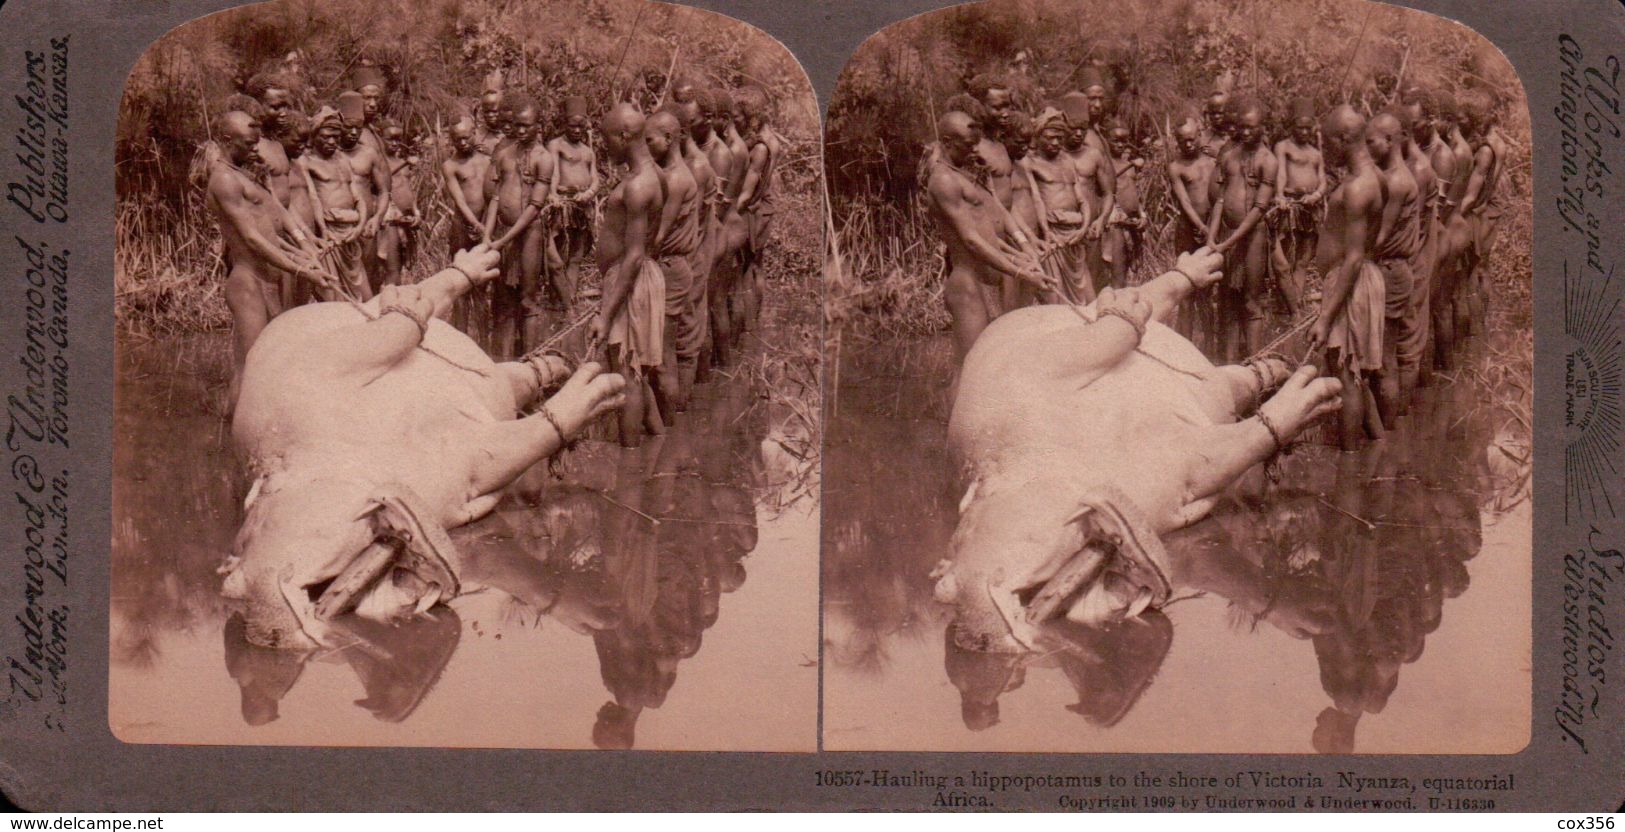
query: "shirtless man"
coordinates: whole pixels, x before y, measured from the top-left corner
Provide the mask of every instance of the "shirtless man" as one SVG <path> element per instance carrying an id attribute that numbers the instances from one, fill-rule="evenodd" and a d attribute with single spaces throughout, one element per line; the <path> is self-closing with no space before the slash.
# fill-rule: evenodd
<path id="1" fill-rule="evenodd" d="M 281 205 L 288 207 L 291 197 L 291 176 L 290 155 L 285 147 L 291 127 L 290 117 L 293 113 L 291 83 L 272 76 L 258 76 L 249 82 L 248 89 L 259 105 L 258 121 L 261 127 L 262 137 L 257 151 L 266 173 L 266 184 Z"/>
<path id="2" fill-rule="evenodd" d="M 1014 81 L 1005 75 L 986 73 L 973 77 L 967 91 L 980 108 L 980 113 L 972 113 L 983 130 L 984 138 L 978 152 L 990 176 L 989 181 L 993 191 L 1005 208 L 1014 211 L 1019 201 L 1024 206 L 1032 202 L 1032 195 L 1022 193 L 1029 185 L 1026 177 L 1020 175 L 1008 146 L 1012 139 L 1012 119 L 1019 111 L 1016 106 Z M 1018 293 L 1019 281 L 1006 277 L 1001 288 L 1001 305 L 1004 298 L 1014 298 Z M 1025 232 L 1035 233 L 1036 229 L 1026 225 Z M 948 108 L 955 109 L 950 102 Z"/>
<path id="3" fill-rule="evenodd" d="M 1363 434 L 1377 439 L 1384 435 L 1379 418 L 1369 402 L 1383 368 L 1383 275 L 1371 261 L 1383 215 L 1383 179 L 1366 146 L 1364 120 L 1350 106 L 1340 105 L 1322 120 L 1325 163 L 1340 174 L 1340 182 L 1327 199 L 1327 219 L 1317 242 L 1316 264 L 1326 279 L 1319 314 L 1309 333 L 1310 350 L 1326 349 L 1326 366 L 1342 383 L 1343 406 L 1340 412 L 1339 437 L 1343 450 L 1357 450 Z"/>
<path id="4" fill-rule="evenodd" d="M 1128 127 L 1122 123 L 1108 122 L 1106 129 L 1106 139 L 1110 152 L 1116 191 L 1116 207 L 1109 219 L 1103 242 L 1103 255 L 1108 264 L 1112 287 L 1121 288 L 1127 287 L 1128 273 L 1141 252 L 1141 236 L 1147 222 L 1141 201 L 1140 178 L 1146 163 L 1140 155 L 1134 138 Z"/>
<path id="5" fill-rule="evenodd" d="M 691 295 L 692 309 L 690 313 L 698 323 L 686 342 L 678 341 L 678 356 L 691 355 L 694 360 L 693 383 L 704 383 L 709 377 L 709 355 L 710 323 L 708 294 L 714 257 L 713 249 L 720 234 L 721 194 L 722 183 L 700 142 L 711 137 L 711 128 L 700 102 L 700 91 L 688 100 L 668 106 L 682 127 L 681 141 L 683 158 L 694 175 L 701 201 L 700 212 L 701 239 L 691 258 L 695 287 Z M 687 400 L 686 396 L 679 400 L 680 410 L 687 410 Z"/>
<path id="6" fill-rule="evenodd" d="M 206 203 L 219 224 L 231 267 L 225 285 L 225 298 L 234 323 L 234 363 L 227 404 L 234 409 L 244 358 L 266 324 L 282 311 L 279 272 L 284 271 L 320 284 L 328 281 L 309 246 L 301 247 L 304 235 L 292 217 L 263 184 L 257 147 L 262 139 L 258 123 L 247 113 L 233 110 L 221 118 L 222 157 L 210 168 Z"/>
<path id="7" fill-rule="evenodd" d="M 388 212 L 383 218 L 378 239 L 378 253 L 383 262 L 385 284 L 399 284 L 403 270 L 411 263 L 416 249 L 416 233 L 421 221 L 418 205 L 419 171 L 420 158 L 412 148 L 402 127 L 390 123 L 382 128 L 382 135 L 387 153 L 386 157 L 391 185 L 391 194 Z"/>
<path id="8" fill-rule="evenodd" d="M 1421 308 L 1414 303 L 1415 279 L 1411 264 L 1424 243 L 1424 197 L 1403 154 L 1403 123 L 1393 112 L 1383 112 L 1374 117 L 1366 128 L 1366 146 L 1385 184 L 1384 209 L 1371 258 L 1382 272 L 1385 286 L 1384 363 L 1377 400 L 1384 427 L 1394 429 L 1417 380 L 1423 331 L 1415 317 Z"/>
<path id="9" fill-rule="evenodd" d="M 757 320 L 765 290 L 765 274 L 762 263 L 776 209 L 773 198 L 773 175 L 783 149 L 782 142 L 767 120 L 769 104 L 766 94 L 761 88 L 752 86 L 744 89 L 740 98 L 744 117 L 745 137 L 749 145 L 740 191 L 735 200 L 735 211 L 745 219 L 747 232 L 745 244 L 741 249 L 741 282 L 746 302 L 743 327 L 748 330 Z"/>
<path id="10" fill-rule="evenodd" d="M 653 386 L 660 411 L 668 427 L 674 422 L 676 412 L 685 411 L 694 380 L 699 350 L 703 343 L 704 327 L 698 311 L 703 307 L 703 297 L 694 270 L 694 258 L 703 238 L 705 199 L 694 174 L 682 152 L 682 126 L 676 114 L 664 108 L 647 119 L 644 132 L 648 149 L 655 162 L 663 190 L 662 210 L 654 237 L 654 257 L 665 279 L 665 324 L 661 367 L 654 373 Z"/>
<path id="11" fill-rule="evenodd" d="M 1014 111 L 1007 118 L 1004 141 L 1005 148 L 1014 166 L 1011 212 L 1030 237 L 1036 237 L 1041 231 L 1038 206 L 1041 200 L 1035 195 L 1032 181 L 1027 175 L 1023 166 L 1026 159 L 1035 152 L 1032 147 L 1037 139 L 1036 122 L 1021 111 Z M 1000 308 L 1004 312 L 1030 305 L 1037 300 L 1030 284 L 1008 277 L 1002 281 Z"/>
<path id="12" fill-rule="evenodd" d="M 1113 104 L 1111 92 L 1099 67 L 1091 65 L 1084 68 L 1081 74 L 1082 95 L 1087 103 L 1087 131 L 1085 135 L 1085 141 L 1104 157 L 1110 157 L 1111 153 L 1105 125 Z"/>
<path id="13" fill-rule="evenodd" d="M 990 175 L 989 181 L 1000 201 L 1008 210 L 1012 205 L 1012 191 L 1016 182 L 1013 163 L 1005 144 L 1010 117 L 1014 112 L 1014 90 L 1011 82 L 1002 76 L 986 74 L 974 77 L 969 86 L 969 93 L 981 107 L 978 120 L 983 132 L 983 139 L 978 151 Z"/>
<path id="14" fill-rule="evenodd" d="M 322 239 L 322 262 L 338 282 L 321 295 L 324 300 L 335 300 L 346 297 L 365 301 L 373 295 L 362 264 L 362 231 L 368 221 L 366 184 L 354 173 L 349 160 L 340 150 L 341 137 L 345 131 L 343 119 L 334 108 L 324 107 L 312 118 L 313 138 L 311 149 L 298 159 L 298 171 L 310 193 L 316 228 Z"/>
<path id="15" fill-rule="evenodd" d="M 1045 278 L 1036 255 L 1017 247 L 1022 231 L 1014 225 L 1010 214 L 998 205 L 976 151 L 983 139 L 980 129 L 968 114 L 950 111 L 939 119 L 940 150 L 928 181 L 931 214 L 948 249 L 951 269 L 943 292 L 952 318 L 958 367 L 994 314 L 1002 275 L 1013 275 L 1041 289 L 1058 291 L 1060 287 Z"/>
<path id="16" fill-rule="evenodd" d="M 1048 272 L 1055 277 L 1064 298 L 1044 298 L 1050 302 L 1089 303 L 1095 298 L 1095 289 L 1089 273 L 1084 239 L 1088 198 L 1086 187 L 1079 179 L 1074 161 L 1064 153 L 1064 145 L 1072 132 L 1063 115 L 1055 109 L 1048 109 L 1039 116 L 1037 149 L 1019 163 L 1018 169 L 1030 183 L 1029 189 L 1038 196 L 1035 201 L 1037 233 L 1048 247 Z M 1017 280 L 1016 275 L 1006 273 L 1009 280 Z"/>
<path id="17" fill-rule="evenodd" d="M 365 125 L 365 104 L 361 96 L 354 92 L 345 92 L 338 97 L 338 109 L 344 121 L 344 130 L 340 144 L 341 152 L 349 162 L 352 172 L 366 187 L 365 213 L 367 218 L 361 229 L 362 261 L 373 295 L 386 281 L 387 275 L 382 259 L 378 255 L 378 233 L 389 210 L 393 191 L 388 163 L 383 151 L 362 138 L 372 133 Z"/>
<path id="18" fill-rule="evenodd" d="M 538 139 L 539 106 L 527 96 L 516 95 L 506 104 L 512 111 L 509 142 L 498 148 L 487 173 L 488 193 L 495 195 L 486 208 L 485 233 L 492 241 L 490 246 L 502 252 L 503 278 L 493 285 L 492 324 L 496 352 L 522 354 L 528 344 L 538 342 L 545 315 L 545 285 L 541 280 L 548 229 L 538 219 L 553 193 L 555 156 Z"/>
<path id="19" fill-rule="evenodd" d="M 703 118 L 695 125 L 695 140 L 705 153 L 716 180 L 709 241 L 706 297 L 710 335 L 709 366 L 725 366 L 730 358 L 733 339 L 731 302 L 738 271 L 727 239 L 725 219 L 733 200 L 738 194 L 739 179 L 735 174 L 735 155 L 724 135 L 731 124 L 731 102 L 724 91 L 711 87 L 698 96 Z"/>
<path id="20" fill-rule="evenodd" d="M 356 72 L 354 79 L 356 92 L 360 95 L 362 106 L 362 127 L 359 140 L 370 146 L 381 156 L 388 153 L 387 140 L 384 136 L 383 102 L 386 94 L 386 80 L 382 72 L 375 67 L 365 66 Z"/>
<path id="21" fill-rule="evenodd" d="M 746 290 L 744 278 L 744 249 L 749 237 L 748 222 L 737 206 L 737 200 L 743 186 L 746 173 L 750 165 L 751 149 L 741 132 L 745 123 L 742 100 L 742 91 L 724 91 L 719 91 L 727 102 L 728 114 L 722 136 L 731 152 L 733 167 L 728 177 L 727 203 L 724 210 L 723 222 L 725 243 L 719 253 L 722 263 L 727 269 L 729 319 L 726 323 L 732 341 L 736 343 L 743 337 L 750 293 Z"/>
<path id="22" fill-rule="evenodd" d="M 1411 381 L 1415 387 L 1427 384 L 1431 374 L 1432 365 L 1429 353 L 1433 342 L 1430 304 L 1434 285 L 1436 251 L 1441 233 L 1437 217 L 1440 203 L 1439 181 L 1427 148 L 1434 135 L 1421 91 L 1414 88 L 1406 91 L 1404 102 L 1397 110 L 1405 130 L 1403 152 L 1422 199 L 1422 243 L 1411 265 L 1413 283 L 1411 316 L 1416 325 L 1416 341 L 1408 348 L 1417 351 L 1416 377 Z M 1399 363 L 1403 368 L 1408 358 L 1402 351 Z"/>
<path id="23" fill-rule="evenodd" d="M 1304 308 L 1302 295 L 1307 279 L 1307 267 L 1316 246 L 1316 236 L 1327 185 L 1322 152 L 1315 144 L 1316 120 L 1313 102 L 1301 99 L 1293 103 L 1290 135 L 1276 143 L 1274 149 L 1277 170 L 1274 206 L 1266 216 L 1273 238 L 1270 253 L 1279 285 L 1292 317 L 1296 318 Z"/>
<path id="24" fill-rule="evenodd" d="M 1230 138 L 1231 121 L 1230 116 L 1230 97 L 1224 90 L 1215 89 L 1203 106 L 1203 118 L 1205 133 L 1202 140 L 1203 153 L 1216 161 Z"/>
<path id="25" fill-rule="evenodd" d="M 465 117 L 450 127 L 450 141 L 453 152 L 441 165 L 443 192 L 452 208 L 447 237 L 450 254 L 472 247 L 486 241 L 483 216 L 486 209 L 486 183 L 491 159 L 478 149 L 475 137 L 476 127 L 472 119 Z M 465 301 L 454 306 L 454 324 L 467 333 L 470 329 L 469 303 Z"/>
<path id="26" fill-rule="evenodd" d="M 1070 93 L 1062 98 L 1062 111 L 1070 130 L 1065 149 L 1076 170 L 1078 180 L 1084 185 L 1085 205 L 1084 235 L 1088 269 L 1095 295 L 1108 283 L 1110 276 L 1103 252 L 1102 237 L 1116 200 L 1115 172 L 1108 156 L 1098 150 L 1088 139 L 1090 131 L 1088 98 L 1080 93 Z"/>
<path id="27" fill-rule="evenodd" d="M 1455 255 L 1449 230 L 1455 215 L 1455 203 L 1450 195 L 1457 190 L 1455 184 L 1456 156 L 1447 137 L 1451 129 L 1455 104 L 1449 93 L 1438 91 L 1419 99 L 1424 109 L 1421 127 L 1427 138 L 1417 138 L 1427 156 L 1436 181 L 1433 198 L 1433 228 L 1431 245 L 1429 313 L 1432 369 L 1446 370 L 1455 343 L 1456 297 L 1453 284 Z"/>
<path id="28" fill-rule="evenodd" d="M 1473 167 L 1459 209 L 1469 228 L 1471 245 L 1466 261 L 1469 265 L 1464 290 L 1467 294 L 1471 326 L 1482 327 L 1489 297 L 1484 277 L 1485 268 L 1504 209 L 1501 204 L 1499 189 L 1502 169 L 1508 148 L 1504 138 L 1496 129 L 1493 102 L 1484 94 L 1475 92 L 1467 97 L 1463 107 L 1462 131 L 1472 147 Z"/>
<path id="29" fill-rule="evenodd" d="M 1193 252 L 1207 243 L 1207 223 L 1214 204 L 1213 193 L 1215 185 L 1216 160 L 1205 153 L 1201 128 L 1194 119 L 1188 118 L 1175 129 L 1174 136 L 1177 154 L 1166 167 L 1171 192 L 1179 211 L 1175 221 L 1173 240 L 1175 253 Z M 1194 342 L 1199 330 L 1205 340 L 1208 354 L 1217 354 L 1219 347 L 1214 306 L 1216 287 L 1192 291 L 1186 307 L 1178 312 L 1177 330 Z"/>
<path id="30" fill-rule="evenodd" d="M 663 275 L 651 254 L 664 203 L 661 179 L 644 138 L 645 118 L 631 104 L 618 103 L 605 116 L 599 129 L 611 162 L 628 166 L 628 172 L 608 196 L 598 234 L 597 258 L 605 293 L 590 332 L 590 344 L 607 344 L 612 369 L 627 380 L 625 404 L 618 419 L 622 446 L 635 447 L 641 443 L 644 431 L 657 435 L 665 430 L 649 380 L 650 373 L 661 368 L 665 318 L 665 288 Z"/>
<path id="31" fill-rule="evenodd" d="M 314 234 L 316 228 L 315 213 L 311 200 L 311 194 L 303 179 L 303 172 L 298 167 L 298 160 L 306 154 L 313 138 L 310 118 L 302 113 L 293 110 L 287 115 L 288 125 L 282 146 L 289 161 L 289 181 L 288 208 L 300 221 L 307 232 Z M 299 281 L 300 293 L 308 293 L 308 283 Z M 306 300 L 298 300 L 294 305 L 303 304 Z"/>
<path id="32" fill-rule="evenodd" d="M 581 264 L 590 256 L 592 247 L 592 220 L 594 200 L 600 187 L 596 156 L 591 144 L 587 99 L 572 95 L 563 101 L 564 133 L 548 142 L 547 148 L 555 157 L 555 202 L 559 216 L 553 224 L 554 234 L 550 250 L 556 254 L 558 261 L 550 266 L 555 294 L 568 309 L 575 302 Z"/>
<path id="33" fill-rule="evenodd" d="M 1266 317 L 1268 254 L 1267 235 L 1257 228 L 1271 203 L 1277 178 L 1276 156 L 1264 141 L 1265 111 L 1257 101 L 1241 101 L 1234 109 L 1233 139 L 1219 155 L 1217 179 L 1221 195 L 1211 212 L 1208 227 L 1210 244 L 1226 257 L 1225 277 L 1219 297 L 1220 330 L 1224 335 L 1224 360 L 1233 362 L 1262 348 Z"/>

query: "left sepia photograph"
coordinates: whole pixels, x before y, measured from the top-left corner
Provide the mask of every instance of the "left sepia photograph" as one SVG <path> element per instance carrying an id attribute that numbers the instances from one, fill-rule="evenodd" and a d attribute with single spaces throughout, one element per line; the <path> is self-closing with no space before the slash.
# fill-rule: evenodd
<path id="1" fill-rule="evenodd" d="M 114 735 L 130 743 L 781 751 L 817 750 L 822 190 L 818 106 L 806 75 L 782 44 L 725 15 L 642 0 L 279 0 L 196 19 L 153 43 L 127 77 L 116 142 L 116 361 L 109 720 Z"/>

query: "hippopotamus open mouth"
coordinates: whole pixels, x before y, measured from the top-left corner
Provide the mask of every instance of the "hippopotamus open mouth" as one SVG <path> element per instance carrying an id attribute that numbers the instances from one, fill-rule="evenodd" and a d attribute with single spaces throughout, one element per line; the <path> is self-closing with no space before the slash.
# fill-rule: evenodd
<path id="1" fill-rule="evenodd" d="M 1025 488 L 1000 500 L 996 495 L 967 495 L 966 510 L 955 538 L 955 561 L 943 561 L 933 573 L 938 601 L 958 604 L 962 619 L 981 619 L 983 626 L 964 626 L 957 630 L 963 648 L 1000 651 L 1037 649 L 1040 628 L 1057 617 L 1086 626 L 1106 626 L 1141 615 L 1148 608 L 1163 606 L 1171 592 L 1167 554 L 1159 537 L 1137 518 L 1124 497 L 1109 487 L 1084 495 L 1081 506 L 1046 535 L 1034 533 L 1035 526 L 1026 526 L 1019 541 L 989 531 L 1033 517 L 1030 503 L 1003 516 L 992 517 L 1033 492 Z"/>
<path id="2" fill-rule="evenodd" d="M 247 515 L 233 554 L 222 567 L 224 597 L 245 608 L 249 641 L 270 646 L 306 646 L 327 643 L 325 624 L 348 613 L 371 621 L 392 622 L 425 612 L 438 603 L 451 600 L 461 591 L 459 554 L 443 528 L 422 516 L 419 499 L 403 486 L 389 488 L 336 478 L 290 483 L 267 477 L 257 482 L 247 501 Z"/>

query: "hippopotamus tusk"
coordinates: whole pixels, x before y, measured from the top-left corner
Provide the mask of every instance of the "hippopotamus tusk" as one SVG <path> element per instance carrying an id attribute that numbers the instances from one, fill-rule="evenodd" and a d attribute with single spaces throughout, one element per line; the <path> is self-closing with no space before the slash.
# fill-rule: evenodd
<path id="1" fill-rule="evenodd" d="M 360 600 L 362 594 L 391 568 L 406 545 L 404 541 L 395 537 L 382 537 L 373 541 L 341 572 L 323 592 L 313 609 L 318 620 L 328 621 L 353 609 Z"/>

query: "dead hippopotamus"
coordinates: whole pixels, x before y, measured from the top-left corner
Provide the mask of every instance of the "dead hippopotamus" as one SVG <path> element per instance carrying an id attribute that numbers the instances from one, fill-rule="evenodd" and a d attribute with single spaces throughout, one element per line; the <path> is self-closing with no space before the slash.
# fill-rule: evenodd
<path id="1" fill-rule="evenodd" d="M 623 380 L 590 363 L 580 368 L 536 414 L 516 419 L 517 412 L 570 373 L 566 362 L 554 355 L 498 365 L 469 338 L 440 319 L 459 295 L 497 275 L 498 254 L 483 245 L 456 255 L 452 267 L 414 286 L 390 287 L 367 304 L 332 302 L 301 306 L 280 315 L 266 327 L 247 356 L 232 427 L 234 440 L 253 478 L 235 548 L 222 567 L 224 596 L 242 609 L 248 641 L 264 646 L 306 648 L 344 642 L 334 623 L 348 612 L 380 622 L 410 616 L 465 591 L 459 554 L 445 532 L 491 511 L 504 488 L 534 463 L 552 454 L 597 416 L 621 404 Z"/>
<path id="2" fill-rule="evenodd" d="M 1217 281 L 1222 257 L 1205 249 L 1180 256 L 1175 270 L 1134 289 L 1106 291 L 1090 307 L 1043 306 L 1020 309 L 1000 317 L 983 332 L 964 361 L 949 427 L 949 442 L 969 480 L 949 558 L 934 573 L 937 599 L 955 605 L 957 639 L 968 649 L 1014 652 L 1033 648 L 1039 625 L 1057 616 L 1092 625 L 1104 625 L 1164 604 L 1171 590 L 1161 535 L 1197 521 L 1212 509 L 1217 495 L 1319 416 L 1339 408 L 1340 384 L 1308 365 L 1293 373 L 1281 360 L 1215 368 L 1192 343 L 1160 323 L 1191 291 Z M 1279 385 L 1280 390 L 1257 407 L 1258 398 Z"/>

